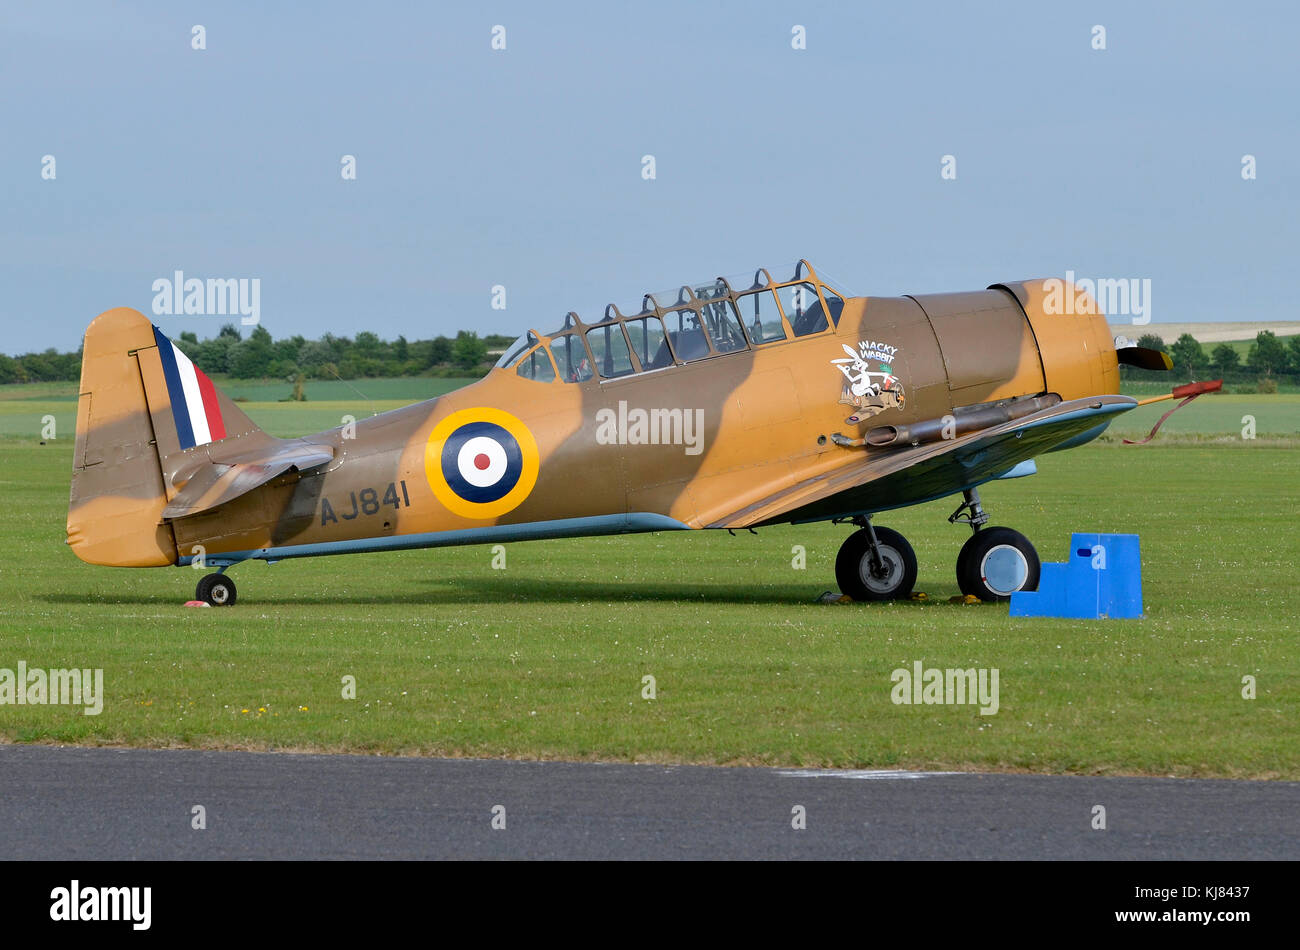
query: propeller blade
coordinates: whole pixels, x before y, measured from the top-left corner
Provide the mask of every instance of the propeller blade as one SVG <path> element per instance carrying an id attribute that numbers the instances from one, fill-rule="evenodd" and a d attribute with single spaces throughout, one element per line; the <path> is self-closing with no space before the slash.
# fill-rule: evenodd
<path id="1" fill-rule="evenodd" d="M 1143 369 L 1159 371 L 1167 371 L 1173 368 L 1172 361 L 1168 354 L 1162 351 L 1136 346 L 1130 346 L 1116 349 L 1117 358 L 1120 363 L 1134 366 Z"/>

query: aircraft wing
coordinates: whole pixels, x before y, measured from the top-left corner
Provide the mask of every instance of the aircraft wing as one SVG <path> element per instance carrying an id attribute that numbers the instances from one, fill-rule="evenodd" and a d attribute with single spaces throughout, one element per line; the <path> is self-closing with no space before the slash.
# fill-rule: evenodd
<path id="1" fill-rule="evenodd" d="M 1022 461 L 1095 438 L 1117 414 L 1135 408 L 1137 401 L 1127 396 L 1109 395 L 1064 402 L 1024 417 L 946 440 L 899 448 L 845 448 L 862 454 L 862 462 L 800 482 L 708 525 L 715 528 L 753 527 L 766 524 L 822 520 L 832 517 L 885 510 L 934 500 L 1004 475 Z"/>
<path id="2" fill-rule="evenodd" d="M 298 440 L 277 440 L 274 444 L 252 453 L 220 459 L 213 458 L 206 461 L 192 473 L 163 510 L 162 517 L 168 519 L 181 518 L 210 510 L 262 485 L 292 468 L 301 471 L 331 461 L 335 455 L 331 445 L 309 443 Z"/>

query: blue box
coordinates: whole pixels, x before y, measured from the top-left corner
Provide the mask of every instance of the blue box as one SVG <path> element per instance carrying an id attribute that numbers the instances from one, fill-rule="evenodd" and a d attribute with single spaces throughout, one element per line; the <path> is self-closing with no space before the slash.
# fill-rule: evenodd
<path id="1" fill-rule="evenodd" d="M 1132 534 L 1076 533 L 1072 534 L 1070 557 L 1065 563 L 1042 563 L 1038 590 L 1013 593 L 1010 603 L 1010 616 L 1100 619 L 1113 618 L 1141 618 L 1143 614 L 1139 536 Z"/>

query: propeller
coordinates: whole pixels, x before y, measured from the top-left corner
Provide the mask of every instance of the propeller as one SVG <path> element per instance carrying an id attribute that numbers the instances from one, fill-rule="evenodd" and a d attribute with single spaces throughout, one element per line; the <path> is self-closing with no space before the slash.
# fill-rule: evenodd
<path id="1" fill-rule="evenodd" d="M 1116 355 L 1120 363 L 1148 370 L 1167 371 L 1173 369 L 1173 363 L 1168 354 L 1162 351 L 1133 345 L 1116 347 Z"/>

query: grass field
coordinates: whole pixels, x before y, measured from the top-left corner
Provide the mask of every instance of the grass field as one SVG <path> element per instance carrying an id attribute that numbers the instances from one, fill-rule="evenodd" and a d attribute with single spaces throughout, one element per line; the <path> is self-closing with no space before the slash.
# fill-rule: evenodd
<path id="1" fill-rule="evenodd" d="M 263 398 L 240 403 L 242 408 L 270 433 L 283 437 L 307 435 L 340 425 L 344 414 L 360 418 L 443 393 L 467 384 L 470 380 L 415 378 L 358 380 L 364 399 L 340 381 L 320 384 L 322 398 L 302 403 L 279 402 L 268 397 L 279 391 L 280 384 L 254 383 L 241 391 L 238 384 L 221 383 L 223 390 L 232 395 L 245 391 Z M 1218 393 L 1204 395 L 1174 414 L 1161 429 L 1160 440 L 1241 438 L 1247 415 L 1253 417 L 1256 437 L 1300 439 L 1300 393 L 1235 395 Z M 71 438 L 76 426 L 76 384 L 42 383 L 0 387 L 0 436 L 39 439 L 47 416 L 54 417 L 56 438 Z M 1105 435 L 1106 439 L 1143 438 L 1161 415 L 1177 403 L 1168 401 L 1139 408 L 1118 418 Z M 1137 384 L 1133 394 L 1139 398 L 1168 391 L 1168 386 Z"/>
<path id="2" fill-rule="evenodd" d="M 1165 441 L 1176 441 L 1184 439 L 1241 440 L 1248 416 L 1252 420 L 1257 438 L 1284 437 L 1293 440 L 1300 446 L 1300 392 L 1265 395 L 1236 395 L 1216 393 L 1201 396 L 1176 412 L 1165 422 L 1152 445 Z M 1144 438 L 1162 415 L 1177 405 L 1178 400 L 1169 400 L 1140 407 L 1120 416 L 1104 435 L 1105 439 Z"/>
<path id="3" fill-rule="evenodd" d="M 1244 366 L 1251 350 L 1255 343 L 1255 338 L 1244 340 L 1227 341 L 1228 345 L 1237 351 Z M 1285 335 L 1278 338 L 1283 345 L 1289 345 L 1295 335 Z M 1213 350 L 1217 343 L 1204 345 L 1207 355 Z M 1168 344 L 1172 345 L 1175 340 L 1168 340 Z"/>
<path id="4" fill-rule="evenodd" d="M 834 586 L 832 564 L 845 529 L 826 525 L 764 529 L 758 535 L 705 532 L 510 544 L 505 570 L 494 570 L 489 548 L 459 548 L 239 566 L 240 604 L 225 610 L 184 609 L 200 573 L 188 569 L 118 570 L 82 565 L 63 544 L 74 407 L 47 398 L 1 401 L 0 666 L 103 668 L 106 698 L 101 716 L 59 706 L 0 706 L 0 739 L 13 741 L 695 762 L 1300 778 L 1300 616 L 1295 585 L 1300 533 L 1288 516 L 1300 506 L 1300 396 L 1205 396 L 1169 420 L 1174 436 L 1141 448 L 1108 443 L 1043 457 L 1038 475 L 983 489 L 993 520 L 1026 532 L 1046 560 L 1063 560 L 1073 530 L 1136 531 L 1142 535 L 1146 619 L 1100 622 L 1009 618 L 1005 605 L 954 606 L 953 560 L 966 532 L 945 523 L 954 502 L 944 501 L 878 518 L 913 540 L 928 604 L 819 605 L 815 595 Z M 929 667 L 992 667 L 1000 669 L 1000 711 L 984 717 L 972 706 L 896 706 L 890 702 L 891 671 L 919 660 Z M 251 416 L 277 434 L 293 435 L 331 426 L 356 403 L 246 404 Z M 56 415 L 58 438 L 41 446 L 36 433 L 45 409 Z M 1243 414 L 1256 415 L 1259 440 L 1240 439 Z M 1146 434 L 1145 408 L 1118 431 Z M 342 677 L 356 677 L 356 700 L 341 698 Z M 1240 695 L 1245 675 L 1257 677 L 1257 699 Z M 792 568 L 794 545 L 807 548 L 807 569 Z M 646 675 L 656 679 L 657 699 L 641 698 Z"/>

